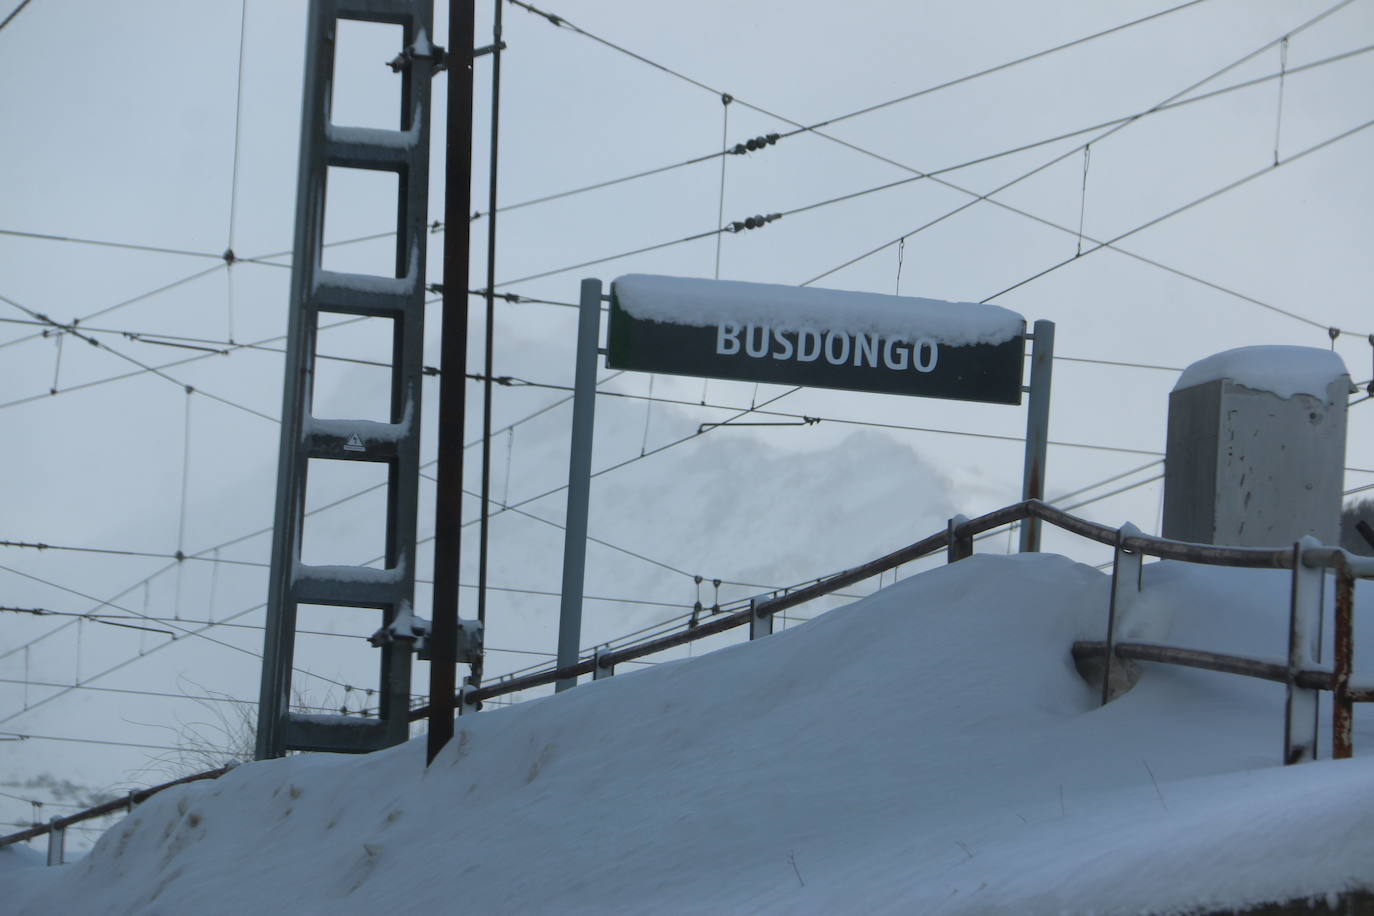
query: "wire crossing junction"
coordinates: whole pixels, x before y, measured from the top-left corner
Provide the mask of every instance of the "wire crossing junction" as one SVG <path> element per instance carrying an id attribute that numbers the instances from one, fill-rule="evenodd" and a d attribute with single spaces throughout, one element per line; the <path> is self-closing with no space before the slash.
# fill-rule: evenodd
<path id="1" fill-rule="evenodd" d="M 611 286 L 607 367 L 679 375 L 1021 405 L 1026 323 L 1019 314 L 991 305 L 753 283 L 639 275 L 619 277 Z"/>

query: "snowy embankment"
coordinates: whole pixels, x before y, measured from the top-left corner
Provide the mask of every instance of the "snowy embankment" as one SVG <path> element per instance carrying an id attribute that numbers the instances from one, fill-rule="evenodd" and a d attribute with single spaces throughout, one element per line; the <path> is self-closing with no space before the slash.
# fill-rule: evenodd
<path id="1" fill-rule="evenodd" d="M 31 866 L 23 855 L 4 856 L 6 913 L 362 913 L 367 912 L 588 913 L 1116 913 L 1175 912 L 1320 894 L 1374 884 L 1374 771 L 1369 758 L 1281 768 L 1283 688 L 1275 684 L 1151 665 L 1132 691 L 1101 709 L 1069 658 L 1074 639 L 1102 637 L 1108 577 L 1058 556 L 1004 557 L 977 557 L 905 580 L 868 598 L 761 641 L 579 687 L 567 694 L 461 719 L 457 737 L 426 773 L 422 740 L 365 758 L 305 756 L 242 766 L 217 782 L 191 785 L 159 795 L 111 830 L 82 862 L 59 869 Z M 1129 636 L 1272 657 L 1284 652 L 1286 577 L 1279 573 L 1216 570 L 1151 564 Z M 1361 727 L 1355 748 L 1374 747 L 1374 729 Z"/>

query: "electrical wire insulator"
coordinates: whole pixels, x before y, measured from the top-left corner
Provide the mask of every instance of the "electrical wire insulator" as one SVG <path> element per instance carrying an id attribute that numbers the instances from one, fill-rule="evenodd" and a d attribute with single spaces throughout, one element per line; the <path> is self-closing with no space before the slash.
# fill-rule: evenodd
<path id="1" fill-rule="evenodd" d="M 738 232 L 760 228 L 769 223 L 782 217 L 782 213 L 773 213 L 766 215 L 755 215 L 747 218 L 743 221 L 733 221 L 726 226 L 723 231 Z"/>
<path id="2" fill-rule="evenodd" d="M 750 152 L 762 149 L 766 146 L 774 145 L 781 136 L 776 133 L 769 134 L 752 138 L 743 143 L 738 143 L 729 150 L 730 154 L 737 155 L 743 155 Z"/>

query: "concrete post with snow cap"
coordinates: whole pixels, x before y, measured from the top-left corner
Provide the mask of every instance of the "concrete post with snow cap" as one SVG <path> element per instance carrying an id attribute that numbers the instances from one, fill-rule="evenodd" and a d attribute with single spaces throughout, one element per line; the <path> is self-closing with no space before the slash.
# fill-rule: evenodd
<path id="1" fill-rule="evenodd" d="M 1260 346 L 1235 349 L 1210 356 L 1186 368 L 1170 395 L 1162 535 L 1182 541 L 1243 546 L 1288 545 L 1307 535 L 1329 544 L 1338 543 L 1345 456 L 1347 398 L 1351 383 L 1342 359 L 1330 350 L 1292 346 Z"/>

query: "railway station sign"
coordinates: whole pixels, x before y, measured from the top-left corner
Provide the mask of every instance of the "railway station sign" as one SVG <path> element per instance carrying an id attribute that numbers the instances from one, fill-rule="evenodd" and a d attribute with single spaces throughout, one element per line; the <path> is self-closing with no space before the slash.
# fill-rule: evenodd
<path id="1" fill-rule="evenodd" d="M 766 284 L 627 274 L 611 285 L 607 367 L 679 375 L 1020 405 L 1021 401 L 1026 331 L 1022 316 L 995 305 Z"/>

